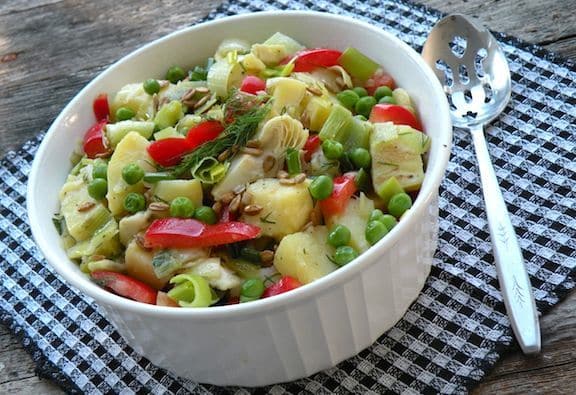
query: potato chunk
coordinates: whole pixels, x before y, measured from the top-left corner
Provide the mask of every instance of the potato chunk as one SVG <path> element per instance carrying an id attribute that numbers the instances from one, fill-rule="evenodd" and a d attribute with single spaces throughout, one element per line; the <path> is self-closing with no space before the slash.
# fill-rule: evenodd
<path id="1" fill-rule="evenodd" d="M 263 209 L 256 215 L 251 215 L 243 214 L 240 220 L 246 223 L 258 226 L 262 229 L 262 236 L 269 236 L 279 240 L 286 235 L 299 231 L 309 220 L 310 214 L 313 208 L 313 204 L 312 199 L 308 191 L 308 182 L 292 185 L 281 185 L 278 179 L 272 179 L 268 178 L 259 180 L 253 183 L 248 186 L 246 192 L 252 196 L 251 204 L 259 206 Z"/>
<path id="2" fill-rule="evenodd" d="M 281 241 L 276 251 L 274 259 L 274 265 L 279 272 L 283 275 L 294 277 L 304 284 L 309 283 L 337 269 L 336 265 L 330 261 L 329 257 L 333 255 L 333 248 L 327 244 L 328 230 L 325 226 L 318 226 L 307 229 L 303 232 L 294 233 L 284 237 Z"/>

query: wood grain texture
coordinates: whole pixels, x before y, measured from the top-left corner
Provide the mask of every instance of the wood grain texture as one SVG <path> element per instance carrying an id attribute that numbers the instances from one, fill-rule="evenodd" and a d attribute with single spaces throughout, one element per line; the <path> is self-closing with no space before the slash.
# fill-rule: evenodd
<path id="1" fill-rule="evenodd" d="M 46 129 L 69 100 L 87 83 L 110 64 L 143 44 L 175 30 L 192 24 L 219 4 L 222 0 L 181 0 L 149 1 L 127 0 L 121 1 L 5 0 L 0 3 L 0 155 L 16 148 L 40 131 Z M 542 354 L 534 358 L 527 358 L 517 351 L 508 353 L 472 393 L 476 395 L 482 394 L 545 393 L 570 393 L 576 372 L 576 293 L 541 318 L 543 347 Z M 576 62 L 576 13 L 571 12 L 576 8 L 576 0 L 421 0 L 417 2 L 448 12 L 457 12 L 474 16 L 491 29 L 509 34 L 559 53 Z M 14 337 L 0 325 L 0 393 L 58 394 L 62 391 L 49 381 L 37 377 L 30 357 Z"/>

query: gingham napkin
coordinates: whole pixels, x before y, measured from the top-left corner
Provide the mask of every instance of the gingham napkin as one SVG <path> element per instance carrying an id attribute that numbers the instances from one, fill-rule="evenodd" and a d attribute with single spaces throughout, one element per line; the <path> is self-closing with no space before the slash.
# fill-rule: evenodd
<path id="1" fill-rule="evenodd" d="M 0 163 L 0 266 L 2 319 L 22 341 L 37 363 L 37 373 L 54 380 L 68 392 L 95 393 L 264 393 L 374 393 L 393 392 L 410 394 L 423 392 L 464 393 L 480 381 L 505 349 L 516 347 L 498 288 L 476 166 L 469 134 L 456 129 L 452 156 L 440 196 L 440 241 L 432 272 L 421 295 L 401 320 L 372 346 L 336 367 L 302 380 L 258 390 L 213 387 L 181 379 L 153 365 L 130 348 L 101 314 L 91 299 L 68 287 L 46 263 L 31 239 L 25 208 L 26 183 L 30 165 L 41 136 L 25 144 L 19 152 L 8 154 Z M 505 112 L 487 131 L 490 152 L 524 253 L 539 311 L 544 312 L 557 303 L 575 286 L 576 244 L 576 129 L 576 68 L 547 52 L 502 35 L 497 35 L 508 58 L 514 82 L 511 102 Z M 350 16 L 370 22 L 391 32 L 419 50 L 433 24 L 440 18 L 440 14 L 403 1 L 334 1 L 253 0 L 230 2 L 217 9 L 207 19 L 267 9 L 312 9 Z"/>

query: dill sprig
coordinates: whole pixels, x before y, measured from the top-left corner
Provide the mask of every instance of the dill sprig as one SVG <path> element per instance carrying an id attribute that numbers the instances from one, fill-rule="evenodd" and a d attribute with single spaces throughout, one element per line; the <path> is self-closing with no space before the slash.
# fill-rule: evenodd
<path id="1" fill-rule="evenodd" d="M 232 116 L 234 121 L 227 126 L 221 135 L 217 138 L 201 145 L 192 152 L 183 157 L 181 163 L 172 168 L 171 171 L 175 176 L 179 176 L 193 168 L 204 158 L 209 157 L 217 158 L 224 151 L 229 150 L 233 154 L 246 145 L 256 132 L 258 125 L 266 116 L 270 110 L 270 104 L 259 104 L 248 109 L 236 101 L 238 99 L 233 98 L 227 104 L 227 108 Z"/>

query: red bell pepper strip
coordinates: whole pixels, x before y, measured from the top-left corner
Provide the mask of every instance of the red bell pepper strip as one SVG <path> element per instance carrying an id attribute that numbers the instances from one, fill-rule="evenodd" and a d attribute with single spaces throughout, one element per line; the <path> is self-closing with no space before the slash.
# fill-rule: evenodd
<path id="1" fill-rule="evenodd" d="M 154 220 L 147 230 L 144 237 L 144 243 L 147 248 L 177 248 L 208 247 L 227 244 L 245 240 L 254 239 L 260 235 L 260 228 L 256 226 L 240 222 L 236 222 L 218 223 L 213 225 L 209 225 L 193 219 L 168 218 Z"/>
<path id="2" fill-rule="evenodd" d="M 331 195 L 326 199 L 319 201 L 321 211 L 322 211 L 324 218 L 329 218 L 329 217 L 341 214 L 345 209 L 352 195 L 358 190 L 354 179 L 354 175 L 350 173 L 346 173 L 333 179 L 333 190 Z"/>
<path id="3" fill-rule="evenodd" d="M 309 136 L 303 147 L 304 153 L 304 157 L 306 161 L 310 161 L 313 153 L 317 150 L 318 150 L 321 145 L 321 141 L 319 135 L 311 135 L 313 136 Z"/>
<path id="4" fill-rule="evenodd" d="M 108 149 L 106 146 L 104 138 L 104 128 L 107 123 L 107 119 L 102 119 L 90 127 L 86 132 L 83 139 L 83 149 L 88 158 L 94 159 L 100 155 L 108 154 Z"/>
<path id="5" fill-rule="evenodd" d="M 369 119 L 371 123 L 392 122 L 399 125 L 407 125 L 413 128 L 421 131 L 423 130 L 420 121 L 416 118 L 414 114 L 404 107 L 399 105 L 385 104 L 377 104 L 372 109 Z"/>
<path id="6" fill-rule="evenodd" d="M 240 91 L 251 94 L 255 95 L 262 91 L 266 91 L 266 82 L 263 80 L 255 76 L 247 75 L 243 80 L 241 84 Z"/>
<path id="7" fill-rule="evenodd" d="M 224 129 L 224 127 L 219 121 L 209 120 L 201 123 L 189 129 L 186 138 L 190 144 L 191 147 L 195 148 L 208 141 L 214 140 Z"/>
<path id="8" fill-rule="evenodd" d="M 279 281 L 273 284 L 266 288 L 261 298 L 266 298 L 272 296 L 284 293 L 302 286 L 302 284 L 297 280 L 289 276 L 283 276 Z"/>
<path id="9" fill-rule="evenodd" d="M 369 95 L 373 95 L 378 87 L 382 86 L 386 86 L 393 90 L 396 86 L 393 78 L 389 74 L 385 73 L 382 69 L 378 69 L 373 76 L 366 81 L 364 86 L 367 90 Z"/>
<path id="10" fill-rule="evenodd" d="M 148 147 L 147 150 L 152 159 L 162 166 L 167 167 L 176 165 L 181 161 L 182 157 L 193 150 L 192 146 L 187 139 L 173 137 L 171 138 L 167 138 L 152 142 Z"/>
<path id="11" fill-rule="evenodd" d="M 318 67 L 330 67 L 339 64 L 338 60 L 342 54 L 341 51 L 330 49 L 319 48 L 319 49 L 304 50 L 304 51 L 296 53 L 293 72 L 309 72 Z"/>
<path id="12" fill-rule="evenodd" d="M 224 129 L 220 122 L 216 121 L 205 121 L 193 127 L 189 130 L 185 139 L 179 138 L 167 138 L 153 142 L 148 146 L 147 150 L 151 157 L 160 165 L 166 167 L 177 165 L 181 160 L 183 156 L 191 152 L 203 143 L 215 139 Z"/>
<path id="13" fill-rule="evenodd" d="M 129 276 L 120 273 L 109 271 L 95 271 L 90 274 L 93 280 L 100 285 L 111 290 L 115 293 L 119 295 L 139 302 L 151 304 L 156 304 L 157 296 L 157 290 L 146 284 Z"/>
<path id="14" fill-rule="evenodd" d="M 104 92 L 103 94 L 99 94 L 93 102 L 93 111 L 97 121 L 105 120 L 109 119 L 110 112 L 109 107 L 107 96 Z"/>

